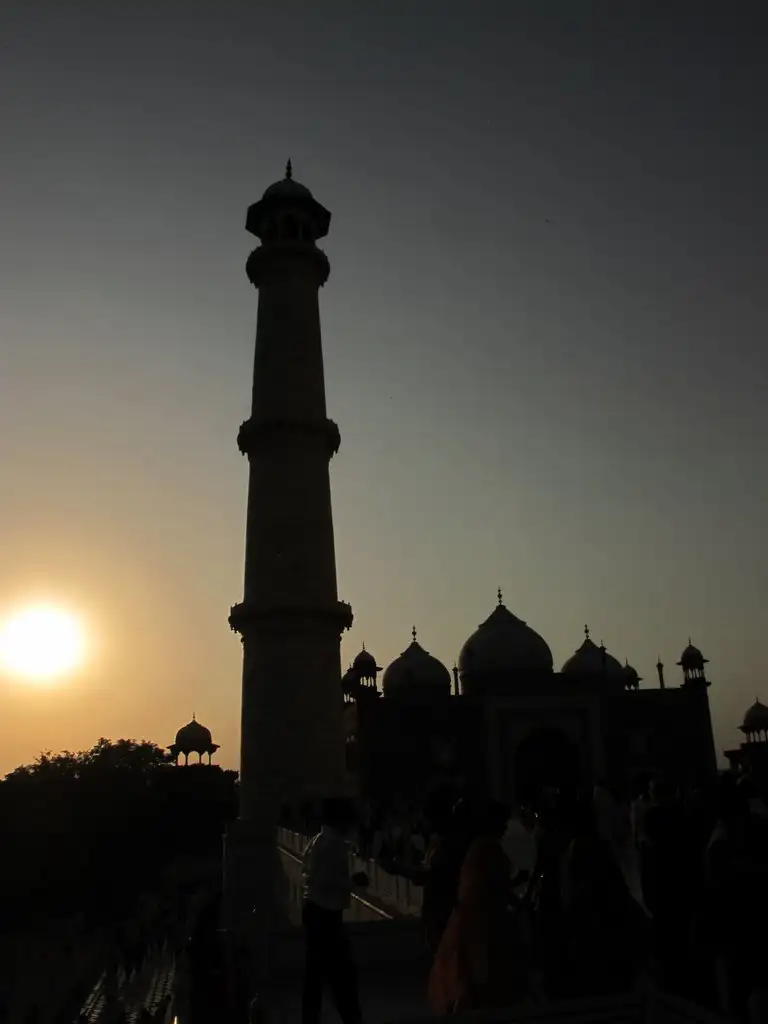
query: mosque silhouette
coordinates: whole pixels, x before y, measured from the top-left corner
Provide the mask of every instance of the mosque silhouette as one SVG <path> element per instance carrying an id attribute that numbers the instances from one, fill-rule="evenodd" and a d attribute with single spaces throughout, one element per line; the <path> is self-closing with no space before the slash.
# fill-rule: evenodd
<path id="1" fill-rule="evenodd" d="M 661 660 L 657 663 L 658 685 L 643 688 L 637 670 L 613 657 L 602 643 L 595 644 L 586 626 L 584 641 L 556 672 L 551 650 L 543 637 L 505 606 L 500 591 L 495 609 L 464 644 L 452 673 L 420 644 L 414 628 L 410 645 L 382 672 L 371 652 L 363 647 L 341 680 L 345 704 L 347 767 L 357 788 L 365 798 L 419 801 L 435 782 L 449 782 L 516 803 L 526 801 L 546 787 L 581 786 L 605 780 L 622 787 L 643 773 L 659 774 L 688 788 L 708 785 L 718 772 L 708 696 L 707 659 L 690 641 L 677 663 L 682 672 L 680 686 L 667 685 Z"/>

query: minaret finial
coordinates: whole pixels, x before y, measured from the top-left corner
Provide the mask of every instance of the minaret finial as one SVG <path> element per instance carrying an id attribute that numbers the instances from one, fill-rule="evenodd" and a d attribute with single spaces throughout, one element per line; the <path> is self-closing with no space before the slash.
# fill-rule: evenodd
<path id="1" fill-rule="evenodd" d="M 503 596 L 501 588 L 499 587 L 497 591 L 498 603 L 500 607 L 503 603 Z"/>
<path id="2" fill-rule="evenodd" d="M 195 712 L 193 712 L 192 719 L 192 721 L 196 721 L 196 716 Z"/>
<path id="3" fill-rule="evenodd" d="M 417 636 L 417 630 L 415 626 L 415 624 L 412 628 L 412 634 L 413 642 L 416 642 Z"/>
<path id="4" fill-rule="evenodd" d="M 290 158 L 287 161 L 285 171 L 285 177 L 288 181 L 292 179 L 292 162 Z"/>
<path id="5" fill-rule="evenodd" d="M 585 624 L 584 628 L 584 632 L 586 640 L 590 640 L 590 631 L 589 626 Z"/>

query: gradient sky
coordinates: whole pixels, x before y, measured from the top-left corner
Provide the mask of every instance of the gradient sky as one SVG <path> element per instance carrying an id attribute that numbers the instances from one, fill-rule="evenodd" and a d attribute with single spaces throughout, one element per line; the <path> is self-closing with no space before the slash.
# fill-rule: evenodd
<path id="1" fill-rule="evenodd" d="M 670 682 L 689 633 L 711 660 L 711 698 L 720 747 L 737 741 L 735 728 L 757 693 L 768 701 L 766 521 L 768 517 L 768 319 L 765 287 L 768 160 L 764 39 L 747 3 L 437 0 L 242 2 L 4 0 L 0 8 L 0 188 L 0 614 L 41 596 L 79 610 L 95 642 L 88 665 L 73 681 L 45 690 L 2 679 L 0 772 L 48 748 L 82 748 L 101 735 L 147 737 L 166 744 L 195 711 L 221 745 L 221 763 L 237 765 L 241 645 L 227 627 L 228 608 L 241 596 L 247 468 L 234 439 L 248 413 L 257 295 L 245 278 L 245 210 L 293 159 L 295 174 L 334 215 L 325 245 L 333 270 L 321 297 L 330 414 L 341 424 L 342 446 L 331 467 L 341 596 L 355 608 L 355 626 L 342 645 L 345 662 L 366 642 L 383 666 L 407 646 L 413 622 L 425 647 L 450 665 L 503 588 L 506 604 L 546 637 L 559 664 L 581 643 L 583 623 L 652 685 L 660 653 Z"/>

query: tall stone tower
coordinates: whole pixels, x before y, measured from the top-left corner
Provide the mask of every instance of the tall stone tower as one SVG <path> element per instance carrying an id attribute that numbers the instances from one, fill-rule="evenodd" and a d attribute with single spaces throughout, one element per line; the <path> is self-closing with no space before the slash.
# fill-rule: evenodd
<path id="1" fill-rule="evenodd" d="M 316 243 L 328 233 L 330 214 L 304 186 L 293 180 L 289 161 L 284 179 L 270 186 L 247 213 L 246 227 L 261 243 L 247 258 L 246 275 L 259 292 L 251 414 L 240 428 L 237 445 L 250 462 L 243 602 L 232 607 L 229 623 L 242 636 L 243 654 L 240 803 L 240 832 L 270 842 L 283 804 L 343 792 L 345 769 L 339 636 L 352 622 L 351 608 L 338 600 L 328 462 L 341 443 L 337 425 L 327 417 L 318 293 L 330 274 L 329 260 Z"/>

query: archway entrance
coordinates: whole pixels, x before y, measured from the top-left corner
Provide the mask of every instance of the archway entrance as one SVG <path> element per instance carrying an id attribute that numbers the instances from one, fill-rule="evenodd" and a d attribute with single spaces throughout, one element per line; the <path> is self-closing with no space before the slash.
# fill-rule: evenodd
<path id="1" fill-rule="evenodd" d="M 567 789 L 581 786 L 583 773 L 582 760 L 578 748 L 562 731 L 552 728 L 539 728 L 532 731 L 520 741 L 514 753 L 513 772 L 513 783 L 516 802 L 526 804 L 540 795 L 543 790 L 548 788 Z"/>

